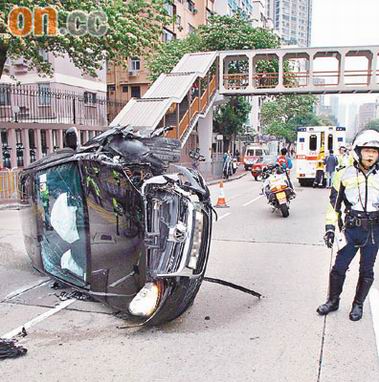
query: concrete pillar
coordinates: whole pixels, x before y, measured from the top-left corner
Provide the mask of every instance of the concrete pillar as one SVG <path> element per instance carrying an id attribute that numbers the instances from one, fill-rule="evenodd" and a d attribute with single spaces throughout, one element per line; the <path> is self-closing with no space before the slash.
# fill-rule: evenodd
<path id="1" fill-rule="evenodd" d="M 338 85 L 340 86 L 344 86 L 345 78 L 345 52 L 341 52 L 341 55 L 338 68 L 339 72 L 339 78 Z"/>
<path id="2" fill-rule="evenodd" d="M 22 141 L 24 149 L 23 155 L 24 163 L 24 167 L 28 166 L 31 162 L 30 161 L 30 150 L 29 133 L 28 135 L 29 129 L 23 129 L 22 132 Z"/>
<path id="3" fill-rule="evenodd" d="M 248 69 L 248 73 L 249 79 L 248 77 L 249 83 L 249 88 L 253 89 L 255 88 L 255 84 L 253 78 L 253 71 L 254 73 L 253 67 L 253 63 L 254 55 L 250 55 L 249 58 Z"/>
<path id="4" fill-rule="evenodd" d="M 314 57 L 312 56 L 310 56 L 309 59 L 308 78 L 308 86 L 314 86 L 313 82 L 313 78 L 314 62 Z"/>
<path id="5" fill-rule="evenodd" d="M 372 59 L 369 60 L 369 68 L 368 68 L 371 72 L 370 82 L 369 85 L 373 87 L 376 87 L 377 85 L 377 71 L 378 53 L 375 51 L 373 51 L 373 55 Z"/>
<path id="6" fill-rule="evenodd" d="M 212 158 L 212 143 L 213 121 L 213 108 L 211 107 L 208 112 L 204 118 L 199 118 L 198 123 L 198 130 L 199 146 L 200 152 L 205 158 L 205 162 L 211 162 Z"/>
<path id="7" fill-rule="evenodd" d="M 48 149 L 47 151 L 48 153 L 52 153 L 54 151 L 53 138 L 53 132 L 51 128 L 47 128 L 49 129 L 46 129 L 46 142 Z"/>
<path id="8" fill-rule="evenodd" d="M 42 152 L 41 135 L 41 130 L 39 129 L 34 129 L 35 134 L 36 152 L 36 160 L 38 160 L 42 158 Z"/>
<path id="9" fill-rule="evenodd" d="M 278 77 L 279 75 L 278 82 L 278 86 L 279 88 L 283 88 L 283 83 L 284 83 L 283 79 L 284 75 L 284 67 L 283 63 L 284 59 L 284 55 L 279 55 L 278 60 L 279 58 L 279 70 Z"/>
<path id="10" fill-rule="evenodd" d="M 62 129 L 58 129 L 57 132 L 57 144 L 61 150 L 63 147 L 63 131 Z"/>
<path id="11" fill-rule="evenodd" d="M 15 128 L 11 128 L 7 130 L 8 138 L 8 145 L 10 149 L 11 168 L 17 167 L 17 157 L 16 146 L 17 142 L 16 135 L 16 130 Z"/>

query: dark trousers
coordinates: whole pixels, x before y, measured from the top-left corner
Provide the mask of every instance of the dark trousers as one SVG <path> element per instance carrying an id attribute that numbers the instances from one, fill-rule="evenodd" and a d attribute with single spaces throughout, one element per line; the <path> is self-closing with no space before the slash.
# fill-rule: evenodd
<path id="1" fill-rule="evenodd" d="M 374 273 L 373 269 L 378 251 L 379 235 L 379 225 L 376 225 L 368 230 L 366 230 L 360 227 L 346 228 L 345 234 L 347 243 L 347 245 L 338 251 L 333 269 L 337 273 L 343 277 L 348 269 L 351 262 L 360 248 L 360 265 L 359 271 L 361 276 L 365 278 L 374 278 Z M 362 246 L 361 248 L 356 246 Z"/>
<path id="2" fill-rule="evenodd" d="M 322 185 L 324 180 L 324 171 L 322 170 L 316 170 L 316 176 L 314 180 L 314 185 Z"/>

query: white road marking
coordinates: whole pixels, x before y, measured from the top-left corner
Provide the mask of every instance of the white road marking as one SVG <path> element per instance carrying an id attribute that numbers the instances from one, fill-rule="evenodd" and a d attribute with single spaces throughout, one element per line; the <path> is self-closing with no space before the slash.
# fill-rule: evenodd
<path id="1" fill-rule="evenodd" d="M 375 288 L 371 288 L 371 290 L 369 294 L 369 298 L 372 316 L 373 324 L 376 340 L 377 349 L 378 357 L 379 355 L 379 291 Z"/>
<path id="2" fill-rule="evenodd" d="M 248 202 L 242 205 L 244 206 L 244 207 L 249 205 L 263 197 L 263 195 L 261 195 L 256 198 L 252 200 L 251 200 Z"/>
<path id="3" fill-rule="evenodd" d="M 231 213 L 227 213 L 219 217 L 217 221 L 219 221 L 228 216 L 232 214 Z"/>
<path id="4" fill-rule="evenodd" d="M 64 301 L 58 305 L 54 308 L 49 310 L 42 314 L 36 317 L 30 321 L 24 324 L 5 334 L 0 336 L 0 338 L 9 339 L 10 339 L 16 336 L 21 332 L 23 327 L 26 329 L 28 329 L 33 326 L 51 316 L 55 314 L 64 309 L 76 301 L 78 301 L 75 299 L 69 299 L 65 301 Z"/>
<path id="5" fill-rule="evenodd" d="M 7 295 L 3 301 L 1 302 L 5 302 L 10 300 L 32 289 L 42 286 L 46 284 L 51 280 L 49 279 L 45 279 L 41 280 L 41 279 L 36 282 L 32 284 L 25 286 L 14 291 Z"/>

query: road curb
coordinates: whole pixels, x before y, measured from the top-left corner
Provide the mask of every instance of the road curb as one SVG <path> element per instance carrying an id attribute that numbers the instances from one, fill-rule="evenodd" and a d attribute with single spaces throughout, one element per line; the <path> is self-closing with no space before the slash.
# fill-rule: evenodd
<path id="1" fill-rule="evenodd" d="M 220 179 L 207 182 L 207 185 L 214 185 L 220 183 L 221 181 L 228 182 L 229 182 L 240 179 L 245 176 L 248 175 L 248 172 L 246 172 L 234 177 L 227 179 Z"/>
<path id="2" fill-rule="evenodd" d="M 21 210 L 19 209 L 24 208 L 24 206 L 18 203 L 10 203 L 6 204 L 0 204 L 0 211 L 3 210 L 11 210 L 9 209 L 17 210 Z"/>

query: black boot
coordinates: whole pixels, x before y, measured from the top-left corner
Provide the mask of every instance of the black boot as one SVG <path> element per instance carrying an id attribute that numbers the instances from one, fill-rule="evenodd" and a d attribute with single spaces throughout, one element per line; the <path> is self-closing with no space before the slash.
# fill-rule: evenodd
<path id="1" fill-rule="evenodd" d="M 351 311 L 349 315 L 350 320 L 355 321 L 357 321 L 361 319 L 363 314 L 363 304 L 367 296 L 371 286 L 374 280 L 373 278 L 369 278 L 361 277 L 360 275 L 358 282 L 356 292 L 356 294 L 353 302 Z"/>
<path id="2" fill-rule="evenodd" d="M 331 312 L 339 309 L 340 294 L 342 293 L 343 286 L 345 279 L 345 275 L 341 276 L 332 270 L 330 274 L 329 285 L 329 296 L 327 302 L 323 304 L 318 307 L 317 312 L 320 315 L 326 315 Z"/>

